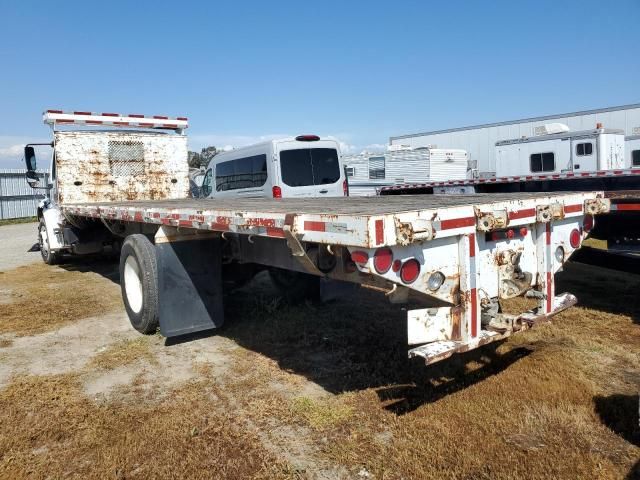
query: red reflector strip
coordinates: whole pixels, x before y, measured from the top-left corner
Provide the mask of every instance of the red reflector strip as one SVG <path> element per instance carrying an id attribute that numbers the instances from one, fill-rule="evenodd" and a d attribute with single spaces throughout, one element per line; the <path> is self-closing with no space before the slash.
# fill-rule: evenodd
<path id="1" fill-rule="evenodd" d="M 536 216 L 536 210 L 533 208 L 529 209 L 526 209 L 514 211 L 508 213 L 508 218 L 512 220 L 517 219 L 532 217 Z"/>
<path id="2" fill-rule="evenodd" d="M 475 234 L 470 234 L 469 237 L 469 245 L 470 257 L 473 258 L 474 258 L 476 254 L 475 249 L 476 249 L 475 244 Z"/>
<path id="3" fill-rule="evenodd" d="M 170 118 L 166 116 L 153 116 L 154 119 L 162 119 L 167 120 Z"/>
<path id="4" fill-rule="evenodd" d="M 50 113 L 61 114 L 64 112 L 61 110 L 47 110 L 47 113 Z"/>
<path id="5" fill-rule="evenodd" d="M 168 128 L 177 128 L 177 124 L 163 124 L 163 127 Z"/>
<path id="6" fill-rule="evenodd" d="M 88 124 L 103 124 L 103 122 L 101 121 L 90 120 L 86 120 L 85 123 Z"/>
<path id="7" fill-rule="evenodd" d="M 471 337 L 475 338 L 477 335 L 477 288 L 471 288 Z"/>
<path id="8" fill-rule="evenodd" d="M 56 122 L 57 123 L 74 123 L 74 120 L 61 119 L 57 119 Z"/>
<path id="9" fill-rule="evenodd" d="M 152 123 L 139 123 L 136 125 L 141 126 L 146 126 L 150 127 L 155 125 Z"/>
<path id="10" fill-rule="evenodd" d="M 441 230 L 460 228 L 464 227 L 475 226 L 476 221 L 475 217 L 468 217 L 464 218 L 452 219 L 446 220 L 441 220 L 440 225 Z"/>
<path id="11" fill-rule="evenodd" d="M 76 115 L 92 115 L 92 112 L 75 111 L 73 113 Z"/>
<path id="12" fill-rule="evenodd" d="M 576 204 L 574 205 L 565 205 L 564 208 L 564 212 L 567 213 L 573 213 L 582 212 L 583 208 L 583 204 Z"/>
<path id="13" fill-rule="evenodd" d="M 312 231 L 325 232 L 326 230 L 326 224 L 325 222 L 313 221 L 305 221 L 304 224 L 304 229 L 307 230 Z"/>
<path id="14" fill-rule="evenodd" d="M 375 229 L 376 241 L 376 245 L 379 245 L 384 243 L 384 221 L 381 219 L 375 221 Z"/>
<path id="15" fill-rule="evenodd" d="M 623 204 L 621 203 L 617 203 L 612 205 L 612 210 L 621 211 L 633 211 L 640 210 L 640 203 L 627 203 Z"/>
<path id="16" fill-rule="evenodd" d="M 111 122 L 115 125 L 129 126 L 129 122 Z"/>
<path id="17" fill-rule="evenodd" d="M 145 118 L 144 115 L 138 114 L 130 114 L 127 116 L 131 117 L 136 118 Z"/>
<path id="18" fill-rule="evenodd" d="M 266 232 L 267 236 L 274 237 L 283 238 L 285 237 L 284 230 L 280 228 L 270 227 L 266 227 Z"/>
<path id="19" fill-rule="evenodd" d="M 188 118 L 186 117 L 178 117 L 175 119 L 182 121 L 188 121 Z"/>
<path id="20" fill-rule="evenodd" d="M 112 116 L 116 117 L 120 116 L 119 114 L 115 113 L 102 113 L 102 116 Z"/>

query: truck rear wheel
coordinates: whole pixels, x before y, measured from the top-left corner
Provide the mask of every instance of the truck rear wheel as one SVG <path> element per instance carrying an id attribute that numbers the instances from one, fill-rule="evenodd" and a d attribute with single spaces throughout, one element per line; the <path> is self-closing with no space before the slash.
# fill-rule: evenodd
<path id="1" fill-rule="evenodd" d="M 277 268 L 270 268 L 269 274 L 274 284 L 280 293 L 288 303 L 295 304 L 300 303 L 306 300 L 317 301 L 320 299 L 320 277 L 300 272 L 284 270 Z"/>
<path id="2" fill-rule="evenodd" d="M 49 265 L 54 265 L 60 263 L 61 254 L 57 252 L 52 252 L 50 248 L 50 244 L 45 222 L 44 219 L 41 219 L 39 224 L 38 233 L 38 239 L 40 251 L 42 257 L 44 262 Z"/>
<path id="3" fill-rule="evenodd" d="M 119 270 L 122 296 L 128 316 L 133 327 L 142 334 L 154 334 L 158 327 L 158 287 L 157 264 L 155 247 L 147 237 L 141 234 L 134 234 L 127 237 L 121 249 Z"/>

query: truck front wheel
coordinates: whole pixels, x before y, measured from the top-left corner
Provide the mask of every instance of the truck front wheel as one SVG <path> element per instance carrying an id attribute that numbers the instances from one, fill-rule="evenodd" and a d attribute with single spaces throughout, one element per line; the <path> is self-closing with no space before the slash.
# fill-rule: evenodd
<path id="1" fill-rule="evenodd" d="M 155 247 L 147 237 L 141 234 L 134 234 L 127 237 L 123 244 L 121 249 L 119 269 L 122 296 L 128 316 L 133 327 L 142 334 L 154 334 L 158 327 L 158 293 L 157 264 Z"/>
<path id="2" fill-rule="evenodd" d="M 46 227 L 44 219 L 41 219 L 39 224 L 38 233 L 38 239 L 40 251 L 42 257 L 44 262 L 49 265 L 54 265 L 60 263 L 61 255 L 60 253 L 51 251 L 48 233 Z"/>

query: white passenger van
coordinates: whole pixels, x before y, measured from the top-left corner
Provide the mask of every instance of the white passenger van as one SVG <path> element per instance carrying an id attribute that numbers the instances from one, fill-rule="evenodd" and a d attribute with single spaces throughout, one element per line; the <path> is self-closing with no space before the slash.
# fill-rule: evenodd
<path id="1" fill-rule="evenodd" d="M 348 196 L 348 187 L 342 163 L 338 141 L 331 139 L 323 139 L 314 135 L 301 135 L 296 137 L 269 141 L 217 154 L 209 163 L 202 185 L 202 196 L 212 198 L 237 197 L 295 197 Z"/>

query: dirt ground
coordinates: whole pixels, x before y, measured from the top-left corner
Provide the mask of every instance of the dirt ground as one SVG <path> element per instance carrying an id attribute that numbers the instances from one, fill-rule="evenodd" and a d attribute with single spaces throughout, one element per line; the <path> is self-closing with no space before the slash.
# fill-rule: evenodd
<path id="1" fill-rule="evenodd" d="M 33 262 L 33 256 L 15 254 L 8 263 L 0 258 L 0 478 L 352 478 L 356 479 L 529 478 L 640 479 L 640 443 L 638 394 L 640 383 L 640 276 L 572 263 L 557 278 L 558 290 L 576 293 L 581 305 L 559 315 L 553 322 L 500 343 L 429 367 L 406 359 L 405 313 L 374 292 L 360 291 L 352 297 L 326 305 L 286 306 L 262 277 L 259 292 L 249 287 L 226 297 L 226 325 L 215 334 L 172 345 L 158 335 L 142 336 L 131 329 L 119 298 L 116 265 L 105 260 L 75 262 L 54 268 Z"/>

